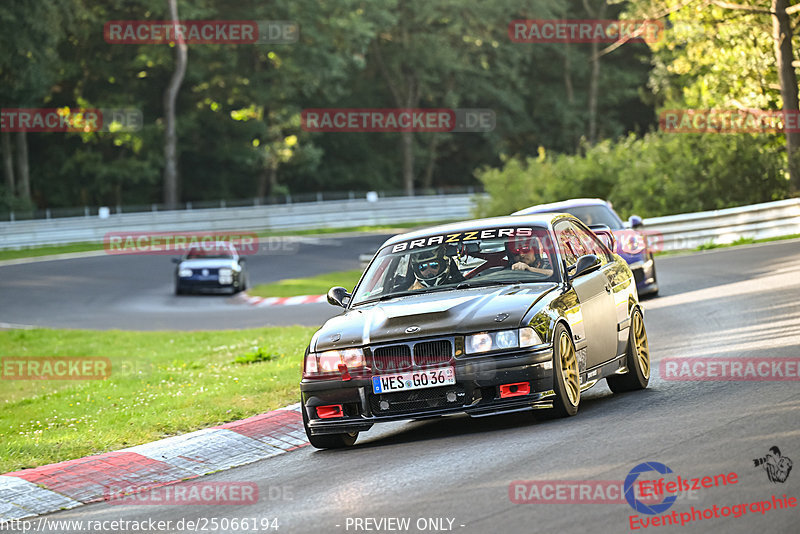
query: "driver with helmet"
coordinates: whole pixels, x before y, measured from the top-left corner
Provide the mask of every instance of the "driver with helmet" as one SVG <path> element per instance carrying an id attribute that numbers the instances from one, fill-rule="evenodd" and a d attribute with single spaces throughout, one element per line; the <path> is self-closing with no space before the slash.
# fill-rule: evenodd
<path id="1" fill-rule="evenodd" d="M 410 258 L 410 263 L 415 279 L 414 283 L 409 287 L 409 290 L 415 290 L 459 282 L 465 280 L 464 279 L 452 258 L 446 255 L 446 249 L 445 245 L 441 245 L 434 249 L 413 253 Z"/>

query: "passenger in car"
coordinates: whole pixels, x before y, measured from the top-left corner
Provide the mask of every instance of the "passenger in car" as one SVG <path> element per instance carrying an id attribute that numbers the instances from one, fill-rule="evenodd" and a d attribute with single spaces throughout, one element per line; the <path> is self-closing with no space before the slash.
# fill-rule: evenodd
<path id="1" fill-rule="evenodd" d="M 553 275 L 553 269 L 549 259 L 543 252 L 543 248 L 539 238 L 534 236 L 529 238 L 517 238 L 509 240 L 506 245 L 508 258 L 512 270 L 516 270 L 532 272 L 543 275 L 548 277 Z"/>

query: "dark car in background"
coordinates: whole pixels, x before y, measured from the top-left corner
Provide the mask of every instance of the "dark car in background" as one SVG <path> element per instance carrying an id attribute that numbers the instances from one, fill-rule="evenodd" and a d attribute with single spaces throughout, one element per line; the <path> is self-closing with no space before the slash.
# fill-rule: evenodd
<path id="1" fill-rule="evenodd" d="M 213 242 L 191 247 L 181 259 L 172 259 L 177 265 L 175 271 L 175 295 L 190 293 L 236 293 L 247 288 L 247 274 L 244 262 L 233 245 L 227 242 Z"/>
<path id="2" fill-rule="evenodd" d="M 629 265 L 635 277 L 637 289 L 640 296 L 656 296 L 659 292 L 652 245 L 649 241 L 647 233 L 643 231 L 642 218 L 633 214 L 625 224 L 613 209 L 611 203 L 601 199 L 580 198 L 558 202 L 533 206 L 516 212 L 512 215 L 526 215 L 538 213 L 556 213 L 560 212 L 572 214 L 589 227 L 601 225 L 608 227 L 614 233 L 617 244 L 615 252 L 621 256 Z"/>
<path id="3" fill-rule="evenodd" d="M 352 293 L 338 286 L 328 292 L 329 303 L 346 308 L 344 313 L 329 320 L 314 334 L 306 350 L 300 387 L 303 420 L 310 443 L 319 449 L 352 446 L 359 434 L 377 423 L 463 413 L 476 417 L 546 408 L 559 417 L 577 414 L 582 392 L 604 378 L 613 392 L 647 388 L 650 372 L 649 349 L 633 276 L 626 262 L 610 251 L 614 240 L 610 230 L 591 230 L 572 215 L 562 213 L 485 219 L 444 225 L 395 236 L 381 246 Z"/>

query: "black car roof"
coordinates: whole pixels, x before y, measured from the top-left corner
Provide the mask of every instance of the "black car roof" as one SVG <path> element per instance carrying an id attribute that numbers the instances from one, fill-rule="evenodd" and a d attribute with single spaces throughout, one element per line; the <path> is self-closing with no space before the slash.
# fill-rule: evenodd
<path id="1" fill-rule="evenodd" d="M 558 219 L 564 217 L 575 218 L 569 214 L 559 213 L 535 213 L 537 214 L 495 217 L 463 221 L 430 227 L 394 236 L 383 243 L 380 248 L 400 242 L 436 235 L 507 226 L 508 227 L 518 227 L 527 225 L 550 226 Z"/>

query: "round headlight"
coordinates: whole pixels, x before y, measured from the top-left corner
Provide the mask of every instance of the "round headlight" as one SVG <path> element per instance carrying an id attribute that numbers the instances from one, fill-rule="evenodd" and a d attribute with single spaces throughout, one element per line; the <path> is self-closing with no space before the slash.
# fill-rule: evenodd
<path id="1" fill-rule="evenodd" d="M 473 335 L 468 337 L 467 346 L 468 352 L 471 353 L 485 352 L 491 350 L 492 346 L 492 337 L 488 334 L 485 333 Z"/>
<path id="2" fill-rule="evenodd" d="M 497 333 L 495 337 L 498 349 L 505 349 L 519 346 L 518 345 L 517 336 L 517 332 L 512 330 L 502 331 Z"/>
<path id="3" fill-rule="evenodd" d="M 182 277 L 191 277 L 192 275 L 192 270 L 187 268 L 183 269 L 180 269 L 179 272 L 179 276 Z"/>

